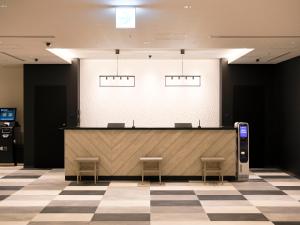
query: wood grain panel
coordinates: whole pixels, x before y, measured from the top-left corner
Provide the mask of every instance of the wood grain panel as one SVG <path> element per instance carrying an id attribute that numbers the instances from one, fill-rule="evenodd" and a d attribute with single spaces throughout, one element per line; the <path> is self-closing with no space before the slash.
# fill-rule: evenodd
<path id="1" fill-rule="evenodd" d="M 100 175 L 109 176 L 139 176 L 141 172 L 141 166 L 139 158 L 143 156 L 163 156 L 162 167 L 163 175 L 172 176 L 197 176 L 201 175 L 201 166 L 200 157 L 206 157 L 217 156 L 225 158 L 224 167 L 226 176 L 235 176 L 236 172 L 236 132 L 233 130 L 154 130 L 136 130 L 65 130 L 65 168 L 66 176 L 74 176 L 76 173 L 76 167 L 75 158 L 86 156 L 98 156 L 100 159 L 100 166 L 99 171 Z"/>

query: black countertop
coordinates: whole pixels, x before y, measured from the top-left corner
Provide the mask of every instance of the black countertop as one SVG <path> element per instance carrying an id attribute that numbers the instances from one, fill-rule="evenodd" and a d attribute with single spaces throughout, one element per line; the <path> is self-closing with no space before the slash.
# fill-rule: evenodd
<path id="1" fill-rule="evenodd" d="M 123 128 L 115 128 L 97 127 L 66 127 L 65 130 L 235 130 L 235 128 L 233 127 L 210 127 L 192 128 L 183 128 L 165 127 L 137 127 L 133 128 L 129 127 Z"/>

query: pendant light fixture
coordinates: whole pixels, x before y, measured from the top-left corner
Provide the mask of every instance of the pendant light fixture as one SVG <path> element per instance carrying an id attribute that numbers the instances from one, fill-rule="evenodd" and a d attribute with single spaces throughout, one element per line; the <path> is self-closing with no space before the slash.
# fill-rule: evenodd
<path id="1" fill-rule="evenodd" d="M 118 49 L 115 50 L 116 58 L 116 75 L 100 75 L 99 77 L 100 87 L 135 87 L 135 76 L 129 75 L 119 75 L 119 58 L 120 50 Z"/>
<path id="2" fill-rule="evenodd" d="M 201 76 L 199 75 L 184 75 L 184 63 L 183 59 L 185 52 L 184 48 L 180 50 L 181 58 L 181 74 L 179 75 L 166 75 L 165 78 L 165 86 L 168 87 L 184 87 L 188 86 L 193 87 L 200 87 L 201 85 Z"/>

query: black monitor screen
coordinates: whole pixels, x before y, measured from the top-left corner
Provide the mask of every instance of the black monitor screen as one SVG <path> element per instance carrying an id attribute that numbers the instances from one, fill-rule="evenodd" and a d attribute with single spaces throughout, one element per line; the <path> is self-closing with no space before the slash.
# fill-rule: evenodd
<path id="1" fill-rule="evenodd" d="M 16 108 L 0 108 L 0 121 L 15 121 L 16 119 Z"/>
<path id="2" fill-rule="evenodd" d="M 248 131 L 247 126 L 241 125 L 240 128 L 240 138 L 247 138 L 248 136 Z"/>

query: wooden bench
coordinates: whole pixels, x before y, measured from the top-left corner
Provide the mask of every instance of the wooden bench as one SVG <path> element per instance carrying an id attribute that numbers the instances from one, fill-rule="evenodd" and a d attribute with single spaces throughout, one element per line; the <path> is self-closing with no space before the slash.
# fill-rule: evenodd
<path id="1" fill-rule="evenodd" d="M 157 172 L 159 177 L 159 181 L 161 184 L 161 162 L 163 158 L 161 157 L 141 157 L 140 160 L 142 164 L 142 182 L 144 182 L 144 174 L 150 172 Z M 147 168 L 147 166 L 146 165 L 150 163 L 155 164 L 156 164 L 156 167 L 152 168 Z"/>
<path id="2" fill-rule="evenodd" d="M 219 175 L 219 181 L 221 178 L 222 184 L 223 182 L 223 163 L 225 159 L 222 157 L 201 157 L 202 167 L 202 178 L 203 182 L 206 182 L 206 177 L 208 173 L 212 174 L 216 174 Z M 213 167 L 209 167 L 209 164 L 214 164 L 217 166 Z"/>
<path id="3" fill-rule="evenodd" d="M 77 183 L 78 183 L 80 179 L 81 182 L 81 174 L 83 174 L 92 173 L 94 176 L 94 182 L 96 183 L 98 179 L 97 174 L 97 165 L 99 161 L 99 158 L 97 157 L 78 157 L 77 156 L 76 161 L 78 165 L 77 170 Z M 92 164 L 92 168 L 87 168 L 89 167 L 82 168 L 83 165 L 91 167 L 91 163 Z"/>

